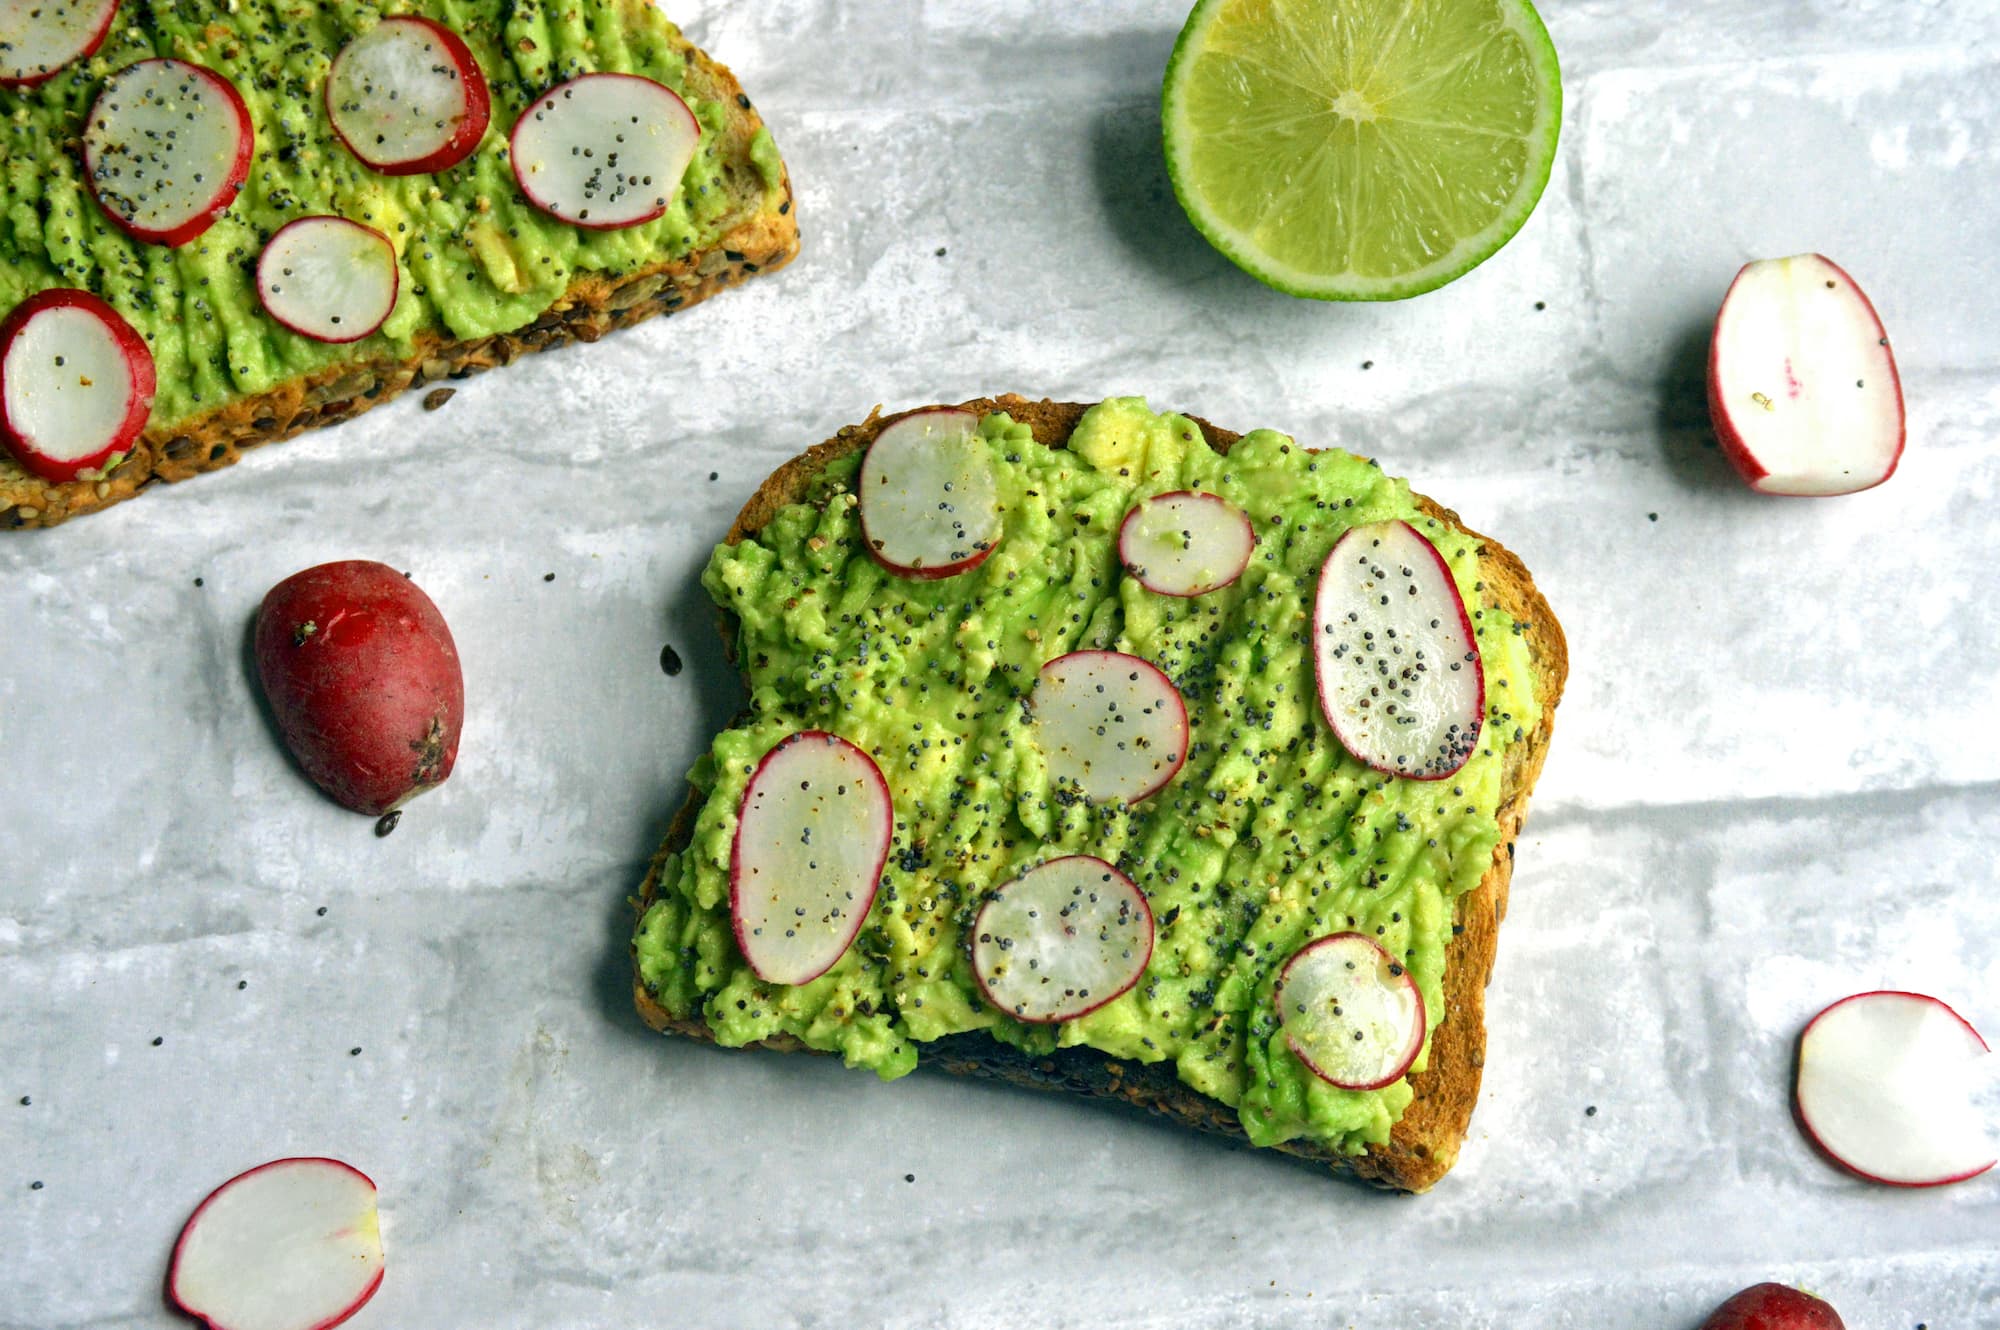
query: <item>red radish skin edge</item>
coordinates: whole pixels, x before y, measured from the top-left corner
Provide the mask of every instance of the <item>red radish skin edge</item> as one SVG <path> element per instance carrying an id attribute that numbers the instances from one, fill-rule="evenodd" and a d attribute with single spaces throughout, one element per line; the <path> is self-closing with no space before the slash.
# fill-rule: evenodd
<path id="1" fill-rule="evenodd" d="M 1428 1035 L 1427 1010 L 1421 990 L 1405 967 L 1403 977 L 1410 978 L 1412 995 L 1416 1005 L 1415 1021 L 1416 1037 L 1394 1072 L 1379 1080 L 1363 1084 L 1353 1084 L 1337 1081 L 1326 1075 L 1298 1047 L 1289 1034 L 1285 1035 L 1286 1046 L 1315 1077 L 1336 1088 L 1360 1091 L 1373 1091 L 1392 1085 L 1406 1074 L 1421 1052 Z M 1302 947 L 1286 962 L 1273 989 L 1274 1001 L 1283 991 L 1286 978 L 1293 964 L 1312 950 L 1326 944 L 1354 937 L 1366 943 L 1386 960 L 1396 964 L 1393 957 L 1373 939 L 1359 932 L 1345 931 L 1320 937 Z M 1280 1010 L 1278 1015 L 1282 1031 L 1283 1014 Z"/>
<path id="2" fill-rule="evenodd" d="M 273 233 L 260 255 L 256 275 L 261 307 L 276 322 L 290 331 L 323 344 L 342 345 L 360 341 L 374 334 L 393 312 L 400 295 L 401 271 L 394 245 L 386 235 L 372 227 L 328 214 L 296 219 Z M 329 220 L 338 221 L 366 232 L 380 242 L 389 255 L 391 278 L 390 298 L 383 317 L 365 330 L 350 336 L 327 337 L 290 322 L 260 298 L 265 285 L 263 264 L 281 236 L 295 227 L 310 223 L 322 223 Z"/>
<path id="3" fill-rule="evenodd" d="M 1710 348 L 1707 360 L 1706 393 L 1711 425 L 1724 454 L 1738 472 L 1753 487 L 1770 474 L 1753 456 L 1734 426 L 1722 400 L 1719 387 L 1720 364 L 1719 343 L 1713 332 L 1738 285 L 1753 264 L 1747 262 L 1732 280 L 1711 326 Z M 1887 356 L 1889 377 L 1896 404 L 1899 426 L 1895 451 L 1884 474 L 1876 481 L 1846 493 L 1860 493 L 1878 486 L 1893 476 L 1899 466 L 1907 440 L 1906 406 L 1893 353 Z M 1840 266 L 1824 255 L 1814 254 L 1842 279 L 1862 304 L 1888 349 L 1886 329 L 1865 290 Z M 1758 493 L 1782 499 L 1836 497 L 1840 495 L 1784 494 L 1758 489 Z"/>
<path id="4" fill-rule="evenodd" d="M 1170 499 L 1199 499 L 1223 505 L 1238 517 L 1249 538 L 1253 553 L 1259 541 L 1255 528 L 1247 513 L 1221 496 L 1193 490 L 1177 490 L 1149 496 L 1136 502 L 1121 521 L 1115 541 L 1121 563 L 1129 572 L 1133 567 L 1132 560 L 1126 556 L 1125 545 L 1127 534 L 1144 505 Z M 1190 598 L 1207 594 L 1231 585 L 1242 576 L 1244 568 L 1239 568 L 1226 579 L 1192 591 L 1174 591 L 1161 588 L 1149 582 L 1142 576 L 1135 574 L 1135 580 L 1154 593 L 1180 598 Z"/>
<path id="5" fill-rule="evenodd" d="M 371 1177 L 343 1161 L 323 1156 L 303 1156 L 273 1160 L 238 1174 L 212 1189 L 198 1205 L 183 1226 L 172 1252 L 167 1280 L 167 1298 L 176 1310 L 216 1330 L 226 1330 L 226 1327 L 216 1327 L 198 1310 L 182 1302 L 176 1287 L 183 1248 L 190 1233 L 201 1216 L 222 1192 L 243 1179 L 270 1169 L 297 1164 L 327 1164 L 353 1174 L 379 1194 L 379 1189 Z M 370 1301 L 381 1285 L 387 1264 L 353 1304 L 335 1316 L 317 1323 L 309 1330 L 328 1330 L 345 1321 Z"/>
<path id="6" fill-rule="evenodd" d="M 969 967 L 983 998 L 997 1011 L 1025 1024 L 1046 1025 L 1081 1019 L 1131 991 L 1144 976 L 1152 955 L 1157 935 L 1156 922 L 1146 895 L 1128 876 L 1111 864 L 1093 855 L 1064 855 L 1031 866 L 1009 879 L 1010 883 L 1037 869 L 1076 860 L 1082 860 L 1099 865 L 1130 887 L 1145 924 L 1145 950 L 1130 982 L 1086 1008 L 1060 1017 L 1038 1018 L 1019 1015 L 993 995 L 976 966 Z M 974 917 L 971 937 L 978 937 L 986 910 L 993 904 L 990 897 Z"/>
<path id="7" fill-rule="evenodd" d="M 858 501 L 857 508 L 864 547 L 875 562 L 889 572 L 908 580 L 926 581 L 947 579 L 975 569 L 997 549 L 999 540 L 977 550 L 968 558 L 947 564 L 919 567 L 911 567 L 895 563 L 882 556 L 869 534 L 866 501 Z M 924 415 L 961 415 L 970 419 L 976 432 L 979 419 L 977 413 L 959 408 L 919 408 L 890 418 L 880 423 L 876 437 L 880 438 L 882 432 L 906 419 Z M 866 466 L 866 450 L 864 450 L 862 466 Z"/>
<path id="8" fill-rule="evenodd" d="M 92 455 L 71 461 L 49 458 L 18 433 L 6 410 L 4 392 L 0 392 L 0 434 L 10 454 L 26 471 L 55 484 L 73 481 L 81 471 L 99 466 L 113 454 L 128 449 L 137 440 L 147 422 L 156 391 L 156 373 L 153 358 L 142 337 L 104 300 L 88 292 L 70 288 L 49 288 L 22 300 L 0 323 L 0 367 L 16 334 L 35 314 L 47 309 L 69 307 L 90 311 L 104 321 L 122 351 L 133 378 L 133 396 L 109 446 Z"/>
<path id="9" fill-rule="evenodd" d="M 210 68 L 185 61 L 178 61 L 222 90 L 239 123 L 238 149 L 220 190 L 208 207 L 177 227 L 156 233 L 129 225 L 99 199 L 86 154 L 80 153 L 83 158 L 83 175 L 100 210 L 117 227 L 142 242 L 176 248 L 202 235 L 232 206 L 247 178 L 255 147 L 254 123 L 246 104 L 230 80 Z M 94 100 L 85 124 L 95 119 L 96 104 Z"/>
<path id="10" fill-rule="evenodd" d="M 571 84 L 586 78 L 610 78 L 627 79 L 659 89 L 672 98 L 696 129 L 695 152 L 699 153 L 703 133 L 699 120 L 678 93 L 654 80 L 635 75 L 615 73 L 591 73 L 555 85 L 532 100 L 517 120 L 509 136 L 509 157 L 518 186 L 534 206 L 568 224 L 586 230 L 619 230 L 649 223 L 664 215 L 671 202 L 651 212 L 627 221 L 600 223 L 576 220 L 554 212 L 535 195 L 522 175 L 515 143 L 522 126 L 531 116 L 536 106 Z"/>
<path id="11" fill-rule="evenodd" d="M 1981 1175 L 1993 1169 L 2000 1158 L 1954 1176 L 1920 1181 L 1910 1181 L 1882 1178 L 1858 1168 L 1836 1155 L 1824 1145 L 1797 1093 L 1799 1054 L 1813 1028 L 1829 1013 L 1852 1002 L 1882 996 L 1907 998 L 1933 1004 L 1957 1021 L 1982 1049 L 1991 1052 L 1990 1047 L 1974 1026 L 1952 1007 L 1933 996 L 1901 990 L 1874 990 L 1869 992 L 1852 994 L 1829 1005 L 1812 1018 L 1800 1033 L 1795 1050 L 1792 1102 L 1793 1114 L 1802 1132 L 1821 1156 L 1845 1172 L 1872 1183 L 1911 1190 L 1919 1190 L 1959 1183 Z"/>
<path id="12" fill-rule="evenodd" d="M 1701 1325 L 1700 1330 L 1846 1330 L 1836 1310 L 1824 1300 L 1787 1285 L 1765 1282 L 1742 1290 L 1717 1307 Z"/>
<path id="13" fill-rule="evenodd" d="M 47 81 L 78 61 L 89 59 L 100 48 L 117 16 L 118 6 L 115 2 L 107 8 L 97 28 L 84 45 L 66 60 L 40 73 L 16 79 L 0 78 L 0 86 L 21 89 L 33 88 Z"/>
<path id="14" fill-rule="evenodd" d="M 419 15 L 390 15 L 382 21 L 419 24 L 430 29 L 456 67 L 465 93 L 465 117 L 451 139 L 428 156 L 401 163 L 377 164 L 359 151 L 340 129 L 333 112 L 333 80 L 330 72 L 322 92 L 328 119 L 340 141 L 356 159 L 381 175 L 401 176 L 442 171 L 459 164 L 477 148 L 490 123 L 491 103 L 489 87 L 475 56 L 458 33 L 441 23 Z"/>
<path id="15" fill-rule="evenodd" d="M 833 742 L 846 746 L 862 757 L 884 805 L 891 809 L 892 836 L 886 839 L 870 875 L 866 899 L 851 912 L 854 923 L 841 949 L 823 969 L 791 986 L 800 986 L 821 977 L 844 957 L 865 924 L 877 895 L 893 839 L 893 804 L 886 780 L 872 757 L 857 745 L 828 731 L 810 730 L 796 733 L 780 741 L 760 759 L 745 786 L 745 794 L 754 787 L 773 757 L 789 746 L 808 739 Z M 741 911 L 736 908 L 737 884 L 743 880 L 741 823 L 740 814 L 737 830 L 732 839 L 730 862 L 730 890 L 732 932 L 739 952 L 755 974 L 758 969 L 751 958 L 750 941 L 744 930 Z M 758 973 L 760 981 L 768 982 L 762 974 Z"/>
<path id="16" fill-rule="evenodd" d="M 1466 640 L 1474 645 L 1473 667 L 1476 699 L 1472 732 L 1467 739 L 1467 763 L 1476 747 L 1485 723 L 1485 688 L 1483 651 L 1478 649 L 1477 638 L 1462 595 L 1456 594 L 1457 585 L 1444 558 L 1431 541 L 1407 522 L 1397 519 L 1397 523 L 1413 533 L 1437 565 L 1441 575 L 1454 592 L 1453 599 Z M 1398 771 L 1369 763 L 1348 749 L 1322 690 L 1318 689 L 1315 678 L 1315 687 L 1323 719 L 1342 744 L 1343 749 L 1367 766 L 1389 776 L 1423 782 L 1435 782 L 1451 778 L 1463 770 L 1465 763 L 1451 770 L 1432 775 Z M 1315 613 L 1313 628 L 1316 643 L 1320 627 Z M 1336 540 L 1334 550 L 1329 552 L 1328 561 L 1338 550 L 1341 540 Z"/>
<path id="17" fill-rule="evenodd" d="M 1171 767 L 1156 783 L 1125 801 L 1125 806 L 1133 806 L 1165 788 L 1185 765 L 1191 734 L 1190 725 L 1184 697 L 1163 670 L 1144 658 L 1121 652 L 1098 649 L 1085 649 L 1055 657 L 1041 667 L 1043 671 L 1063 660 L 1089 656 L 1113 658 L 1143 669 L 1156 677 L 1171 698 L 1177 719 L 1181 742 L 1179 752 Z"/>

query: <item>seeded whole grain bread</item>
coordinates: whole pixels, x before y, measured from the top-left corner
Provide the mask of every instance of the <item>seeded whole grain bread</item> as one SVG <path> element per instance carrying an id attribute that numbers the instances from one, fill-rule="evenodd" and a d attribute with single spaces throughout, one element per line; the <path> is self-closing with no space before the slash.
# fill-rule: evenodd
<path id="1" fill-rule="evenodd" d="M 1524 625 L 1541 717 L 1535 729 L 1507 749 L 1498 815 L 1502 837 L 1478 886 L 1458 899 L 1443 981 L 1446 1012 L 1433 1034 L 1428 1068 L 1409 1077 L 1415 1096 L 1384 1145 L 1350 1157 L 1308 1141 L 1291 1141 L 1274 1148 L 1390 1190 L 1422 1193 L 1455 1164 L 1477 1098 L 1485 1056 L 1484 992 L 1494 965 L 1498 928 L 1505 913 L 1517 839 L 1545 754 L 1567 673 L 1566 641 L 1560 626 L 1520 559 L 1494 541 L 1469 531 L 1452 511 L 1417 495 L 1422 510 L 1479 540 L 1485 600 Z M 1172 1063 L 1139 1063 L 1078 1046 L 1035 1057 L 974 1031 L 919 1045 L 921 1064 L 954 1073 L 984 1076 L 1031 1088 L 1065 1091 L 1132 1105 L 1193 1129 L 1244 1140 L 1235 1110 L 1179 1081 Z M 812 482 L 830 461 L 865 448 L 895 416 L 883 417 L 878 409 L 866 423 L 851 426 L 778 468 L 751 497 L 724 538 L 731 545 L 758 531 L 784 507 L 804 500 Z M 1004 410 L 1045 445 L 1063 447 L 1088 406 L 1008 396 L 959 404 L 979 414 Z M 642 914 L 655 895 L 666 856 L 689 845 L 702 797 L 691 787 L 644 879 L 636 910 Z M 713 1041 L 701 1017 L 676 1018 L 635 979 L 635 1003 L 642 1018 L 655 1030 Z M 1225 452 L 1240 436 L 1191 416 L 1212 447 Z M 779 1035 L 754 1046 L 788 1052 L 813 1051 L 789 1035 Z M 721 632 L 733 660 L 735 623 L 721 612 Z"/>
<path id="2" fill-rule="evenodd" d="M 56 484 L 24 472 L 0 453 L 0 529 L 49 527 L 131 497 L 156 482 L 174 482 L 232 465 L 249 449 L 348 419 L 415 387 L 464 378 L 535 352 L 575 342 L 593 343 L 607 332 L 685 309 L 752 275 L 782 267 L 797 254 L 799 240 L 789 176 L 767 193 L 750 156 L 750 142 L 764 123 L 730 70 L 676 34 L 688 57 L 687 86 L 692 95 L 724 104 L 728 117 L 722 165 L 723 184 L 736 199 L 733 218 L 714 244 L 615 275 L 579 271 L 549 309 L 521 329 L 460 341 L 434 328 L 422 333 L 408 358 L 341 363 L 254 396 L 240 398 L 168 431 L 150 425 L 126 459 L 107 473 Z M 650 6 L 654 0 L 624 0 L 631 5 Z"/>

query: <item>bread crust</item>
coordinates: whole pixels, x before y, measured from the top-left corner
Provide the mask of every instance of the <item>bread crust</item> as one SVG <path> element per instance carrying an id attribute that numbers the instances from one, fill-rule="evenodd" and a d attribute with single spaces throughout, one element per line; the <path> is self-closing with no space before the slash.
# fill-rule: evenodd
<path id="1" fill-rule="evenodd" d="M 713 245 L 614 276 L 578 272 L 549 309 L 520 329 L 459 341 L 434 328 L 420 333 L 408 358 L 341 364 L 229 403 L 170 430 L 149 426 L 126 459 L 108 473 L 57 484 L 29 474 L 0 479 L 0 529 L 44 528 L 115 504 L 158 482 L 172 483 L 232 465 L 249 449 L 352 418 L 415 387 L 457 379 L 571 342 L 593 343 L 610 331 L 683 310 L 752 275 L 782 267 L 797 254 L 799 240 L 789 173 L 774 192 L 763 192 L 760 206 L 731 226 Z M 754 172 L 746 148 L 763 123 L 731 71 L 682 39 L 687 52 L 689 84 L 697 94 L 727 107 L 729 141 L 740 153 L 724 165 L 729 172 Z"/>
<path id="2" fill-rule="evenodd" d="M 1460 897 L 1443 980 L 1446 1015 L 1433 1032 L 1427 1069 L 1409 1077 L 1415 1095 L 1385 1144 L 1351 1157 L 1309 1141 L 1291 1141 L 1273 1148 L 1389 1190 L 1425 1192 L 1454 1165 L 1467 1131 L 1482 1077 L 1485 1051 L 1484 993 L 1494 965 L 1499 925 L 1505 914 L 1515 849 L 1532 788 L 1540 772 L 1567 674 L 1566 642 L 1560 625 L 1520 560 L 1498 543 L 1466 528 L 1454 512 L 1419 494 L 1421 509 L 1478 541 L 1485 601 L 1520 621 L 1533 666 L 1540 717 L 1535 729 L 1506 751 L 1498 819 L 1502 837 L 1478 886 Z M 1171 1062 L 1144 1063 L 1074 1046 L 1043 1057 L 1025 1054 L 979 1031 L 919 1045 L 920 1064 L 1039 1089 L 1063 1090 L 1132 1105 L 1190 1128 L 1245 1141 L 1236 1110 L 1182 1083 Z M 867 446 L 885 426 L 907 412 L 884 417 L 877 408 L 863 424 L 850 426 L 778 468 L 746 503 L 723 540 L 731 545 L 758 531 L 783 508 L 804 499 L 812 482 L 831 461 Z M 1005 411 L 1048 447 L 1064 446 L 1088 405 L 1003 396 L 958 404 L 977 413 Z M 702 798 L 692 786 L 651 864 L 635 907 L 642 914 L 655 896 L 666 856 L 688 846 Z M 636 1010 L 652 1029 L 714 1041 L 701 1018 L 676 1019 L 634 978 Z M 1240 436 L 1192 416 L 1212 447 L 1225 452 Z M 754 1045 L 779 1051 L 816 1051 L 782 1034 Z M 725 645 L 734 660 L 735 622 L 718 610 Z"/>

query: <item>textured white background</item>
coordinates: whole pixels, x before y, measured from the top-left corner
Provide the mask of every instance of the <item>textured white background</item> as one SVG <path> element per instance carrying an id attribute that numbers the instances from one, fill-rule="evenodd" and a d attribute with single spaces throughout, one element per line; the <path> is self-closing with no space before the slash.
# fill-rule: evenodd
<path id="1" fill-rule="evenodd" d="M 1162 175 L 1156 95 L 1181 3 L 712 1 L 675 7 L 690 34 L 735 67 L 771 123 L 797 182 L 806 248 L 792 268 L 681 316 L 473 380 L 436 415 L 410 400 L 62 529 L 0 544 L 0 1328 L 155 1327 L 172 1236 L 209 1186 L 287 1152 L 344 1156 L 382 1184 L 390 1272 L 356 1327 L 1605 1327 L 1688 1329 L 1739 1284 L 1779 1276 L 1826 1292 L 1856 1330 L 2000 1327 L 2000 1179 L 1918 1194 L 1870 1188 L 1828 1168 L 1794 1131 L 1785 1101 L 1795 1032 L 1827 1000 L 1879 984 L 1931 990 L 2000 1035 L 2000 756 L 2000 520 L 2000 8 L 1992 0 L 1548 1 L 1568 105 L 1557 171 L 1533 220 L 1500 256 L 1443 292 L 1389 307 L 1325 307 L 1270 293 L 1214 255 L 1183 220 Z M 767 470 L 879 402 L 895 407 L 1007 390 L 1089 401 L 1113 392 L 1375 454 L 1524 556 L 1568 628 L 1574 668 L 1500 941 L 1485 1092 L 1460 1166 L 1427 1199 L 1393 1199 L 1115 1112 L 926 1074 L 886 1087 L 825 1061 L 728 1053 L 649 1036 L 628 1010 L 625 907 L 695 756 L 736 703 L 696 580 L 705 553 Z M 459 770 L 386 840 L 314 793 L 272 739 L 246 668 L 246 626 L 265 588 L 296 569 L 334 557 L 378 557 L 413 572 L 453 624 L 470 702 Z M 1834 255 L 1871 291 L 1896 343 L 1910 405 L 1910 451 L 1893 482 L 1859 498 L 1774 502 L 1741 490 L 1708 439 L 1699 375 L 1709 317 L 1739 262 L 1811 248 Z M 672 679 L 656 663 L 667 641 L 689 664 Z"/>

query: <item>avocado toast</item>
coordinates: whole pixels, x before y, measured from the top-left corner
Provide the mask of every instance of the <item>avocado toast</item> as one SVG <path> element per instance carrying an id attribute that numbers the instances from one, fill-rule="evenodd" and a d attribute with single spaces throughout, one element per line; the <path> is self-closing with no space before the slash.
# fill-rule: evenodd
<path id="1" fill-rule="evenodd" d="M 376 7 L 328 0 L 243 0 L 196 4 L 125 0 L 101 46 L 34 86 L 0 87 L 0 213 L 0 314 L 47 288 L 74 287 L 100 295 L 145 341 L 158 374 L 149 420 L 131 448 L 69 480 L 32 473 L 0 452 L 0 527 L 47 526 L 126 498 L 156 480 L 174 481 L 232 464 L 247 448 L 350 417 L 409 388 L 456 377 L 684 308 L 747 276 L 785 264 L 798 248 L 790 184 L 769 134 L 732 73 L 686 41 L 650 0 L 585 0 L 555 8 L 513 0 L 427 0 L 393 10 L 439 22 L 463 38 L 490 91 L 490 121 L 468 156 L 444 169 L 392 173 L 370 168 L 335 130 L 325 92 L 332 60 L 382 18 Z M 77 146 L 108 78 L 161 56 L 202 67 L 232 84 L 255 131 L 242 189 L 204 232 L 179 244 L 149 243 L 115 224 L 97 200 Z M 510 132 L 536 99 L 566 80 L 597 72 L 641 75 L 680 95 L 700 129 L 691 161 L 657 219 L 609 230 L 573 224 L 525 197 L 509 162 Z M 374 229 L 394 247 L 399 290 L 385 323 L 358 342 L 319 341 L 281 325 L 260 304 L 257 258 L 279 228 L 311 215 L 339 216 Z"/>
<path id="2" fill-rule="evenodd" d="M 960 576 L 919 582 L 887 575 L 863 550 L 850 495 L 858 457 L 898 416 L 851 427 L 775 471 L 739 514 L 704 579 L 721 606 L 724 638 L 750 685 L 750 706 L 691 775 L 691 790 L 644 882 L 635 950 L 637 1008 L 652 1027 L 732 1045 L 832 1052 L 891 1077 L 920 1063 L 1134 1103 L 1182 1123 L 1331 1164 L 1385 1187 L 1421 1192 L 1453 1165 L 1476 1098 L 1484 1052 L 1483 1001 L 1520 826 L 1567 670 L 1562 631 L 1518 559 L 1358 457 L 1308 451 L 1267 430 L 1243 437 L 1187 417 L 1155 415 L 1131 398 L 1086 406 L 1008 397 L 967 403 L 999 464 L 1010 515 L 991 559 Z M 1422 524 L 1450 561 L 1486 658 L 1486 722 L 1479 754 L 1440 782 L 1380 776 L 1344 753 L 1315 707 L 1303 620 L 1319 565 L 1343 529 L 1382 516 Z M 775 742 L 812 724 L 849 737 L 882 758 L 898 825 L 880 890 L 852 947 L 825 975 L 799 987 L 766 984 L 747 966 L 731 931 L 725 878 L 745 777 Z M 1138 986 L 1078 1019 L 1035 1025 L 1008 1018 L 970 979 L 970 917 L 1022 865 L 1072 851 L 1114 860 L 1149 896 L 1158 939 Z M 1019 755 L 1033 742 L 1018 716 L 1039 666 L 1069 648 L 1113 645 L 1159 664 L 1186 697 L 1193 739 L 1187 764 L 1159 794 L 1127 808 L 1068 797 Z M 1372 934 L 1427 991 L 1428 1038 L 1409 1075 L 1366 1090 L 1333 1088 L 1307 1073 L 1268 1020 L 1276 971 L 1306 938 L 1338 927 Z M 1132 498 L 1184 483 L 1227 495 L 1257 517 L 1260 559 L 1235 587 L 1180 601 L 1152 595 L 1119 569 L 1112 534 Z M 900 627 L 855 629 L 884 614 Z"/>

